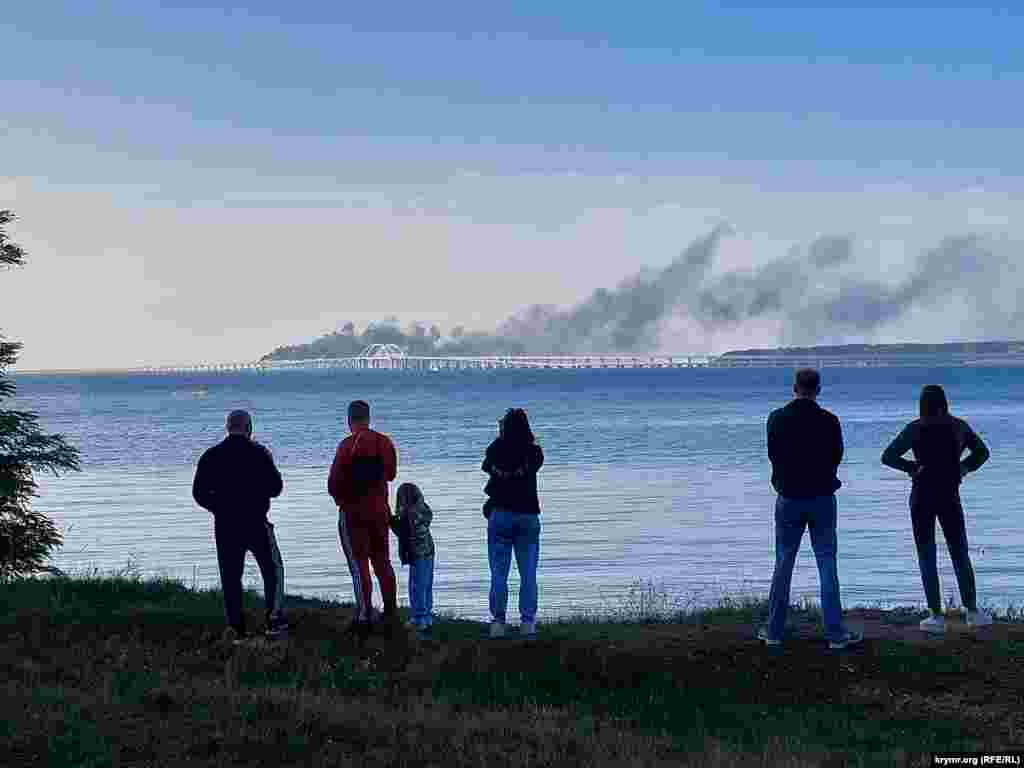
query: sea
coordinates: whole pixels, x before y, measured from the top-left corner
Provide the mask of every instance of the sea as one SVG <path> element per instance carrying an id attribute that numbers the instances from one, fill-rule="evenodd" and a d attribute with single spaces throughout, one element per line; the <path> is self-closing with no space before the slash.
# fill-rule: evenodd
<path id="1" fill-rule="evenodd" d="M 223 438 L 224 415 L 233 408 L 248 408 L 255 416 L 255 438 L 270 447 L 284 477 L 284 492 L 270 510 L 285 563 L 287 592 L 311 597 L 352 600 L 352 584 L 337 542 L 337 511 L 325 489 L 335 447 L 346 433 L 346 405 L 355 398 L 371 402 L 373 427 L 392 436 L 399 453 L 398 482 L 416 482 L 435 511 L 435 610 L 471 619 L 487 616 L 488 582 L 481 460 L 499 419 L 508 407 L 525 407 L 547 460 L 539 475 L 541 503 L 540 616 L 544 620 L 581 615 L 619 615 L 696 608 L 768 594 L 774 559 L 773 503 L 765 431 L 767 413 L 789 401 L 792 371 L 780 367 L 594 370 L 396 371 L 382 370 L 313 370 L 188 374 L 16 374 L 15 405 L 37 411 L 46 430 L 64 433 L 81 451 L 82 471 L 57 477 L 41 474 L 35 508 L 53 516 L 65 535 L 53 564 L 70 574 L 129 573 L 178 579 L 193 587 L 218 585 L 211 516 L 190 497 L 194 469 L 202 452 Z M 839 498 L 839 572 L 844 605 L 891 607 L 924 604 L 909 521 L 907 476 L 879 464 L 883 448 L 915 414 L 920 386 L 932 382 L 945 386 L 954 413 L 968 420 L 991 448 L 991 460 L 961 487 L 981 604 L 999 609 L 1020 606 L 1024 584 L 1024 506 L 1018 486 L 1024 473 L 1024 367 L 824 367 L 821 404 L 841 417 L 846 445 Z M 818 601 L 818 571 L 806 537 L 793 578 L 793 602 Z M 940 535 L 940 571 L 944 601 L 960 604 L 953 573 Z M 260 574 L 249 557 L 244 583 L 258 588 Z M 392 547 L 403 604 L 408 580 Z M 515 616 L 518 575 L 513 567 L 509 616 Z"/>

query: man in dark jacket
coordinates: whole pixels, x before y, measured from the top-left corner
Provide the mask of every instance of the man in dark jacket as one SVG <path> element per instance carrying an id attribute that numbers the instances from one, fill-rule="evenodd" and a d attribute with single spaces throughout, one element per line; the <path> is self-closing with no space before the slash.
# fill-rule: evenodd
<path id="1" fill-rule="evenodd" d="M 814 369 L 797 370 L 794 381 L 794 399 L 786 406 L 771 413 L 767 425 L 767 448 L 772 467 L 771 482 L 778 495 L 775 508 L 776 560 L 769 600 L 769 618 L 767 627 L 761 629 L 757 635 L 768 645 L 781 645 L 789 603 L 792 573 L 805 527 L 809 529 L 818 568 L 826 637 L 831 649 L 841 649 L 861 642 L 862 635 L 848 630 L 843 623 L 836 559 L 837 549 L 837 505 L 835 493 L 841 485 L 836 473 L 845 451 L 839 419 L 816 403 L 820 390 L 820 374 Z"/>
<path id="2" fill-rule="evenodd" d="M 227 436 L 223 441 L 204 452 L 199 461 L 193 483 L 193 496 L 196 502 L 214 515 L 217 553 L 228 626 L 242 639 L 245 635 L 244 616 L 241 609 L 244 562 L 247 550 L 253 553 L 263 577 L 266 608 L 266 631 L 269 636 L 279 635 L 288 628 L 283 612 L 284 582 L 283 562 L 274 534 L 274 527 L 267 519 L 271 499 L 279 496 L 283 489 L 283 481 L 269 450 L 252 439 L 253 426 L 251 416 L 244 410 L 235 410 L 228 415 L 226 423 Z"/>

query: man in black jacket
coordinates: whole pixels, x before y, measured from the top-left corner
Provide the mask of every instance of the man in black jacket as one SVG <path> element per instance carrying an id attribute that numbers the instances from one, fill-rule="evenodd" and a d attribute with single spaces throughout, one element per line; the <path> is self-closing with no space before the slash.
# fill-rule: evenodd
<path id="1" fill-rule="evenodd" d="M 778 494 L 775 508 L 776 560 L 769 600 L 769 618 L 767 627 L 761 629 L 757 635 L 768 645 L 781 645 L 790 597 L 791 577 L 804 530 L 808 527 L 818 567 L 826 637 L 831 649 L 841 649 L 861 642 L 863 635 L 848 630 L 843 623 L 836 559 L 837 547 L 837 504 L 834 492 L 842 486 L 836 475 L 844 451 L 841 427 L 838 418 L 815 402 L 821 390 L 819 373 L 811 368 L 797 371 L 794 381 L 794 399 L 786 406 L 771 413 L 767 425 L 767 448 L 772 467 L 771 483 Z"/>
<path id="2" fill-rule="evenodd" d="M 271 499 L 279 496 L 283 489 L 283 481 L 269 450 L 252 439 L 253 426 L 251 417 L 245 410 L 234 410 L 228 416 L 226 422 L 227 438 L 203 453 L 199 461 L 193 483 L 193 496 L 196 502 L 214 515 L 217 553 L 228 626 L 242 639 L 245 635 L 244 616 L 241 609 L 242 595 L 242 578 L 246 551 L 252 551 L 263 577 L 266 609 L 266 631 L 269 636 L 279 635 L 288 628 L 283 612 L 284 580 L 283 563 L 272 525 L 267 519 Z"/>

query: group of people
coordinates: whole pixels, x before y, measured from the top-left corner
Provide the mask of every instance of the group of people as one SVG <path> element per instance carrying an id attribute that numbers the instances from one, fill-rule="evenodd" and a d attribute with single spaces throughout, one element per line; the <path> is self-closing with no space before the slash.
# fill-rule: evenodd
<path id="1" fill-rule="evenodd" d="M 376 622 L 392 625 L 398 623 L 397 582 L 390 558 L 390 531 L 397 535 L 400 563 L 409 566 L 410 627 L 422 638 L 431 637 L 435 546 L 430 528 L 434 513 L 417 485 L 407 482 L 398 486 L 394 515 L 389 502 L 389 483 L 396 479 L 398 467 L 397 451 L 390 437 L 370 428 L 370 406 L 359 399 L 348 406 L 349 435 L 339 443 L 328 475 L 327 490 L 338 509 L 338 537 L 349 568 L 356 606 L 349 632 L 365 639 Z M 246 551 L 253 552 L 263 578 L 266 613 L 265 633 L 273 638 L 289 630 L 283 608 L 285 571 L 272 524 L 267 518 L 271 499 L 280 495 L 284 484 L 269 449 L 253 440 L 253 417 L 242 409 L 227 414 L 225 439 L 202 454 L 197 466 L 192 488 L 195 502 L 212 513 L 228 631 L 239 642 L 247 635 L 242 605 L 242 578 Z M 540 526 L 537 473 L 545 460 L 523 409 L 512 408 L 498 422 L 498 434 L 486 451 L 481 469 L 488 475 L 483 512 L 488 524 L 488 551 L 491 574 L 490 603 L 492 637 L 504 637 L 508 598 L 508 580 L 513 553 L 520 573 L 520 635 L 535 637 Z M 376 611 L 372 605 L 371 565 L 383 599 L 383 612 Z"/>
<path id="2" fill-rule="evenodd" d="M 390 557 L 390 533 L 397 535 L 400 563 L 409 566 L 410 627 L 423 639 L 431 636 L 435 545 L 429 529 L 434 515 L 418 486 L 407 482 L 398 486 L 394 515 L 389 502 L 389 484 L 398 476 L 397 452 L 391 438 L 370 428 L 370 405 L 358 399 L 348 406 L 349 435 L 339 443 L 328 475 L 327 490 L 338 509 L 338 533 L 353 585 L 356 607 L 349 631 L 364 639 L 375 623 L 398 624 L 397 583 Z M 793 569 L 804 531 L 808 529 L 819 572 L 825 633 L 830 649 L 842 649 L 861 643 L 863 636 L 844 625 L 837 567 L 837 470 L 843 459 L 844 445 L 840 420 L 817 403 L 822 381 L 816 369 L 802 369 L 795 373 L 792 402 L 770 414 L 767 425 L 767 447 L 777 499 L 775 507 L 776 560 L 769 599 L 768 623 L 756 633 L 767 646 L 783 643 Z M 969 627 L 991 625 L 991 616 L 979 609 L 959 490 L 960 482 L 989 458 L 988 448 L 966 422 L 951 415 L 943 389 L 929 384 L 920 392 L 920 417 L 901 430 L 881 456 L 884 464 L 907 473 L 912 479 L 910 502 L 912 529 L 930 615 L 919 623 L 923 631 L 937 635 L 945 630 L 936 561 L 935 521 L 939 520 L 949 549 Z M 239 640 L 245 637 L 241 579 L 246 551 L 252 551 L 264 579 L 267 635 L 278 636 L 289 628 L 284 612 L 283 563 L 268 514 L 271 499 L 280 495 L 284 484 L 269 449 L 253 440 L 253 419 L 247 411 L 235 410 L 226 417 L 227 438 L 201 455 L 193 483 L 193 499 L 214 515 L 217 554 L 229 631 Z M 482 462 L 490 576 L 490 638 L 506 636 L 508 580 L 513 554 L 520 574 L 520 636 L 535 637 L 538 599 L 537 573 L 541 527 L 537 475 L 545 460 L 524 410 L 513 407 L 498 422 L 498 435 L 487 448 Z M 381 614 L 372 607 L 371 565 L 384 600 Z"/>
<path id="3" fill-rule="evenodd" d="M 821 375 L 813 368 L 796 371 L 793 388 L 794 400 L 770 414 L 767 425 L 767 447 L 772 469 L 771 483 L 778 494 L 775 509 L 776 560 L 769 599 L 768 625 L 758 630 L 758 637 L 770 647 L 782 644 L 794 564 L 805 529 L 809 530 L 819 574 L 824 630 L 831 649 L 841 649 L 861 643 L 863 635 L 844 626 L 837 568 L 837 503 L 835 494 L 842 484 L 836 475 L 845 450 L 839 418 L 816 403 L 821 390 Z M 991 616 L 978 609 L 974 574 L 969 555 L 964 515 L 959 493 L 960 481 L 990 458 L 988 448 L 966 422 L 951 415 L 944 390 L 936 384 L 923 387 L 919 400 L 919 418 L 907 425 L 882 453 L 881 463 L 907 473 L 912 479 L 910 502 L 912 529 L 930 615 L 919 623 L 922 631 L 938 635 L 945 631 L 937 572 L 935 526 L 936 518 L 942 527 L 954 567 L 968 626 L 977 627 L 992 624 Z M 903 457 L 912 452 L 912 461 Z"/>

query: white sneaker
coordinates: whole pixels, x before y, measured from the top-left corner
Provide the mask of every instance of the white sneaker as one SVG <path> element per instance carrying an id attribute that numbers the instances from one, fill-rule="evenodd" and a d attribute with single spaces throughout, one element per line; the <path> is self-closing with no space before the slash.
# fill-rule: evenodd
<path id="1" fill-rule="evenodd" d="M 528 639 L 534 639 L 536 636 L 536 627 L 535 622 L 522 622 L 520 625 L 520 635 Z"/>
<path id="2" fill-rule="evenodd" d="M 771 638 L 766 627 L 761 627 L 757 633 L 757 638 L 767 646 L 782 646 L 782 640 L 780 639 Z"/>
<path id="3" fill-rule="evenodd" d="M 496 639 L 505 637 L 506 630 L 506 626 L 504 622 L 492 621 L 490 625 L 490 639 Z"/>
<path id="4" fill-rule="evenodd" d="M 967 611 L 967 617 L 966 622 L 969 627 L 976 628 L 989 626 L 994 622 L 990 614 L 983 610 L 978 610 L 976 611 Z"/>
<path id="5" fill-rule="evenodd" d="M 829 648 L 832 650 L 842 650 L 863 643 L 863 634 L 859 632 L 847 630 L 841 638 L 829 642 Z"/>
<path id="6" fill-rule="evenodd" d="M 932 615 L 918 623 L 920 628 L 924 633 L 932 634 L 944 634 L 945 630 L 945 621 L 943 615 Z"/>

